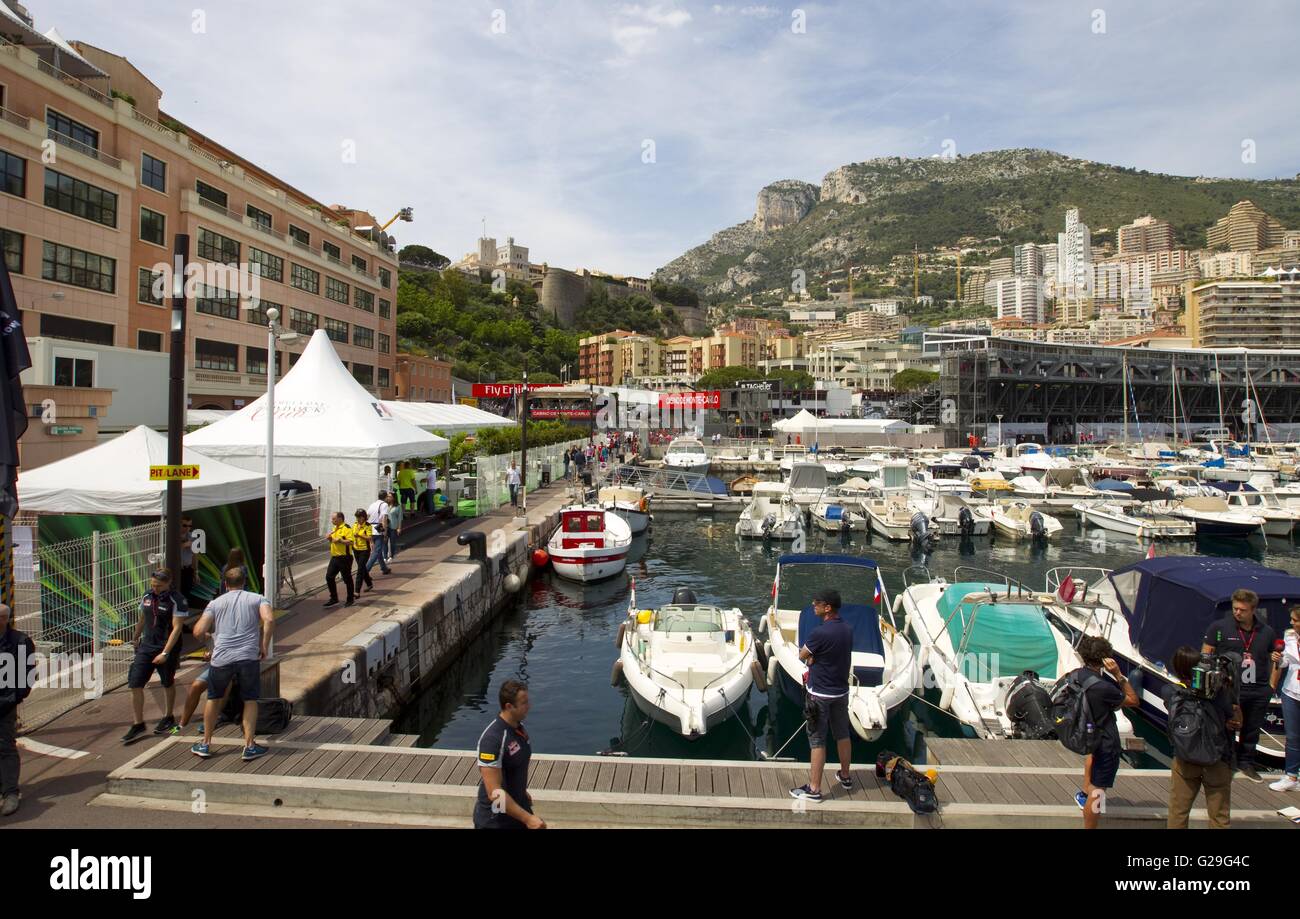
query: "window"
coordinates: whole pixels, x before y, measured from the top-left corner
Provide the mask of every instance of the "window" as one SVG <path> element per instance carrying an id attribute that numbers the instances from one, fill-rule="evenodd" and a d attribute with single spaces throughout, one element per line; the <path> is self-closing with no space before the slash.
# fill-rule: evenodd
<path id="1" fill-rule="evenodd" d="M 7 269 L 12 273 L 21 273 L 23 265 L 24 245 L 25 239 L 24 235 L 7 229 L 0 229 L 0 239 L 3 243 L 4 263 Z"/>
<path id="2" fill-rule="evenodd" d="M 0 189 L 6 193 L 20 197 L 25 197 L 25 174 L 26 160 L 4 151 L 0 151 Z"/>
<path id="3" fill-rule="evenodd" d="M 374 349 L 374 330 L 360 326 L 353 326 L 353 344 L 359 347 Z"/>
<path id="4" fill-rule="evenodd" d="M 327 241 L 323 243 L 323 251 L 327 258 L 331 258 L 335 261 L 341 261 L 341 249 L 337 246 Z"/>
<path id="5" fill-rule="evenodd" d="M 85 388 L 93 388 L 94 360 L 61 356 L 56 356 L 54 360 L 54 376 L 53 385 L 58 386 Z"/>
<path id="6" fill-rule="evenodd" d="M 246 206 L 246 214 L 252 220 L 254 224 L 268 230 L 273 229 L 273 219 L 271 214 L 250 204 Z"/>
<path id="7" fill-rule="evenodd" d="M 47 168 L 45 172 L 45 187 L 44 202 L 47 206 L 112 227 L 116 227 L 117 194 Z"/>
<path id="8" fill-rule="evenodd" d="M 202 339 L 195 339 L 195 368 L 201 370 L 210 370 L 230 372 L 237 372 L 238 346 L 231 343 L 214 341 Z"/>
<path id="9" fill-rule="evenodd" d="M 165 215 L 144 207 L 140 207 L 140 236 L 141 240 L 159 245 L 165 245 Z"/>
<path id="10" fill-rule="evenodd" d="M 319 326 L 319 318 L 318 314 L 293 308 L 289 309 L 289 325 L 291 330 L 310 336 Z M 291 367 L 293 360 L 291 357 Z"/>
<path id="11" fill-rule="evenodd" d="M 381 319 L 389 319 L 391 309 L 389 301 L 380 298 L 379 303 L 379 315 Z"/>
<path id="12" fill-rule="evenodd" d="M 268 352 L 266 348 L 246 347 L 245 371 L 250 374 L 265 375 L 267 371 L 268 357 Z"/>
<path id="13" fill-rule="evenodd" d="M 291 263 L 291 285 L 296 288 L 308 291 L 314 294 L 319 293 L 320 273 L 295 263 Z"/>
<path id="14" fill-rule="evenodd" d="M 40 317 L 40 335 L 55 338 L 112 346 L 114 342 L 114 325 L 77 319 L 71 317 L 42 313 Z"/>
<path id="15" fill-rule="evenodd" d="M 350 289 L 348 284 L 334 278 L 327 276 L 326 281 L 325 296 L 329 299 L 345 304 L 349 302 Z"/>
<path id="16" fill-rule="evenodd" d="M 159 283 L 163 276 L 161 272 L 155 272 L 150 269 L 141 267 L 138 271 L 138 285 L 137 298 L 138 302 L 159 306 L 164 306 L 163 297 L 155 292 L 166 282 Z"/>
<path id="17" fill-rule="evenodd" d="M 289 223 L 289 235 L 292 240 L 306 247 L 310 247 L 310 233 Z"/>
<path id="18" fill-rule="evenodd" d="M 204 285 L 200 287 L 196 302 L 196 311 L 202 313 L 230 319 L 238 319 L 239 309 L 239 300 L 238 295 L 229 293 Z"/>
<path id="19" fill-rule="evenodd" d="M 284 262 L 282 258 L 250 246 L 249 255 L 249 261 L 251 265 L 258 266 L 254 269 L 261 278 L 283 283 L 283 266 Z"/>
<path id="20" fill-rule="evenodd" d="M 367 261 L 359 256 L 353 255 L 351 258 L 351 262 L 353 267 L 362 273 L 366 273 L 368 266 Z"/>
<path id="21" fill-rule="evenodd" d="M 352 374 L 356 380 L 365 386 L 372 386 L 374 383 L 374 367 L 370 365 L 355 363 L 352 366 Z"/>
<path id="22" fill-rule="evenodd" d="M 388 388 L 390 385 L 390 372 L 389 368 L 381 368 L 378 369 L 378 386 L 381 388 Z"/>
<path id="23" fill-rule="evenodd" d="M 324 321 L 324 327 L 330 339 L 344 344 L 348 343 L 348 323 L 338 320 L 332 319 L 327 317 Z"/>
<path id="24" fill-rule="evenodd" d="M 378 337 L 379 346 L 378 348 L 379 352 L 385 354 L 390 353 L 390 336 L 381 332 Z"/>
<path id="25" fill-rule="evenodd" d="M 391 273 L 389 269 L 383 267 L 379 267 L 378 272 L 379 278 L 382 286 L 387 289 L 391 287 Z"/>
<path id="26" fill-rule="evenodd" d="M 146 153 L 142 153 L 141 184 L 163 193 L 166 193 L 166 163 Z"/>
<path id="27" fill-rule="evenodd" d="M 76 142 L 84 145 L 95 150 L 99 149 L 99 133 L 90 127 L 75 121 L 51 109 L 47 109 L 47 115 L 46 122 L 49 129 L 65 136 Z"/>
<path id="28" fill-rule="evenodd" d="M 265 326 L 270 322 L 266 311 L 272 307 L 278 308 L 282 317 L 285 313 L 282 305 L 270 301 L 250 299 L 246 307 L 245 317 L 248 322 L 257 325 Z"/>
<path id="29" fill-rule="evenodd" d="M 111 294 L 115 292 L 115 280 L 116 260 L 103 256 L 46 241 L 43 245 L 42 278 Z"/>
<path id="30" fill-rule="evenodd" d="M 209 185 L 200 180 L 196 180 L 196 189 L 197 193 L 201 199 L 218 205 L 223 209 L 227 208 L 228 196 L 226 192 L 218 188 Z"/>
<path id="31" fill-rule="evenodd" d="M 365 311 L 374 313 L 374 295 L 370 292 L 357 287 L 355 290 L 355 306 Z"/>
<path id="32" fill-rule="evenodd" d="M 198 231 L 198 245 L 197 250 L 200 257 L 228 265 L 238 265 L 240 258 L 240 242 L 201 227 Z"/>
<path id="33" fill-rule="evenodd" d="M 162 333 L 144 330 L 138 330 L 137 348 L 144 351 L 161 352 L 162 348 L 163 337 Z"/>

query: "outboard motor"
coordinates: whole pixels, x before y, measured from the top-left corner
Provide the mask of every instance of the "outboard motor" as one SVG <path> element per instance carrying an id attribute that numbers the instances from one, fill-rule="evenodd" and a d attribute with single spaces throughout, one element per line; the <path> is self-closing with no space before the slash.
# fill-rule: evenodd
<path id="1" fill-rule="evenodd" d="M 1046 533 L 1046 525 L 1042 514 L 1037 511 L 1031 512 L 1029 523 L 1030 532 L 1033 538 L 1038 539 L 1045 537 Z"/>
<path id="2" fill-rule="evenodd" d="M 958 516 L 958 526 L 960 534 L 963 538 L 968 538 L 973 535 L 975 527 L 975 521 L 971 510 L 964 506 L 959 509 Z"/>
<path id="3" fill-rule="evenodd" d="M 910 525 L 912 542 L 918 546 L 925 547 L 937 541 L 938 534 L 930 529 L 929 521 L 925 514 L 918 511 L 912 516 Z"/>
<path id="4" fill-rule="evenodd" d="M 1041 682 L 1037 673 L 1027 670 L 1015 678 L 1006 696 L 1006 712 L 1013 726 L 1013 737 L 1020 739 L 1052 739 L 1056 737 L 1054 723 L 1051 715 L 1052 707 L 1051 694 Z"/>
<path id="5" fill-rule="evenodd" d="M 962 458 L 961 466 L 966 469 L 974 471 L 979 469 L 981 464 L 979 456 L 970 455 Z"/>
<path id="6" fill-rule="evenodd" d="M 672 605 L 694 605 L 699 604 L 695 592 L 689 588 L 682 587 L 675 590 L 671 600 Z"/>
<path id="7" fill-rule="evenodd" d="M 760 527 L 763 538 L 770 538 L 777 524 L 777 519 L 775 513 L 768 513 L 763 519 Z"/>

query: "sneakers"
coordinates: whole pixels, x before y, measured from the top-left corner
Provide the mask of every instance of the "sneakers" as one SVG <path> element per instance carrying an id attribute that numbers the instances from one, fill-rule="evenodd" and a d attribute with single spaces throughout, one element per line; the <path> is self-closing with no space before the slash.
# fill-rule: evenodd
<path id="1" fill-rule="evenodd" d="M 11 816 L 19 810 L 21 798 L 20 793 L 14 792 L 4 796 L 1 804 L 0 802 L 0 817 L 6 817 Z"/>
<path id="2" fill-rule="evenodd" d="M 170 736 L 180 736 L 184 731 L 184 727 L 178 723 L 173 723 L 166 733 Z"/>
<path id="3" fill-rule="evenodd" d="M 190 749 L 193 754 L 205 759 L 210 757 L 211 753 L 209 744 L 200 741 L 193 744 Z"/>
<path id="4" fill-rule="evenodd" d="M 133 743 L 138 740 L 145 734 L 146 726 L 143 722 L 137 724 L 133 724 L 123 736 L 121 740 L 124 745 Z"/>
<path id="5" fill-rule="evenodd" d="M 1280 779 L 1274 782 L 1269 785 L 1270 790 L 1281 792 L 1291 791 L 1300 786 L 1300 779 L 1294 776 L 1284 774 Z"/>
<path id="6" fill-rule="evenodd" d="M 352 607 L 355 603 L 355 599 L 348 599 L 344 604 L 345 607 Z"/>
<path id="7" fill-rule="evenodd" d="M 853 789 L 854 781 L 851 775 L 843 775 L 837 770 L 835 773 L 835 778 L 843 789 L 849 790 Z"/>
<path id="8" fill-rule="evenodd" d="M 244 748 L 242 756 L 242 760 L 249 761 L 257 759 L 268 754 L 270 749 L 261 745 L 256 744 Z"/>
<path id="9" fill-rule="evenodd" d="M 337 598 L 326 601 L 323 605 L 326 609 L 327 608 L 337 605 L 339 602 Z"/>
<path id="10" fill-rule="evenodd" d="M 1257 784 L 1263 784 L 1263 779 L 1253 765 L 1245 765 L 1240 768 L 1239 773 L 1250 781 Z"/>
<path id="11" fill-rule="evenodd" d="M 1074 799 L 1080 810 L 1084 810 L 1087 804 L 1088 799 L 1086 793 L 1081 790 L 1075 794 Z"/>
<path id="12" fill-rule="evenodd" d="M 814 801 L 821 801 L 823 797 L 822 793 L 812 791 L 809 785 L 805 784 L 797 788 L 790 789 L 790 794 L 792 798 Z"/>
<path id="13" fill-rule="evenodd" d="M 153 734 L 159 736 L 177 732 L 173 730 L 177 726 L 177 722 L 173 716 L 169 715 L 159 721 L 153 730 Z"/>

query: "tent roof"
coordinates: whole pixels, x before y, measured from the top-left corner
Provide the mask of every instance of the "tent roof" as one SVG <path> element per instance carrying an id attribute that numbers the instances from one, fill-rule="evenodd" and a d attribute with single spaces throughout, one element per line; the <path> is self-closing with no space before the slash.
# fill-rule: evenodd
<path id="1" fill-rule="evenodd" d="M 316 330 L 299 360 L 275 386 L 275 454 L 280 457 L 340 457 L 381 461 L 437 455 L 447 451 L 448 442 L 398 418 L 356 380 L 342 364 L 325 330 Z M 265 456 L 266 423 L 264 395 L 241 410 L 186 436 L 186 443 L 215 456 Z"/>
<path id="2" fill-rule="evenodd" d="M 115 438 L 80 453 L 20 474 L 17 493 L 23 510 L 50 513 L 137 515 L 161 515 L 166 483 L 149 481 L 149 466 L 167 464 L 167 438 L 143 424 Z M 264 497 L 264 475 L 223 463 L 186 446 L 183 451 L 183 463 L 200 467 L 200 479 L 182 482 L 182 508 L 197 509 Z"/>
<path id="3" fill-rule="evenodd" d="M 773 423 L 773 427 L 782 431 L 801 431 L 811 426 L 816 426 L 818 419 L 806 409 L 801 409 L 798 413 L 790 418 L 777 421 Z"/>
<path id="4" fill-rule="evenodd" d="M 427 431 L 440 431 L 447 435 L 459 433 L 472 433 L 482 428 L 511 426 L 514 422 L 510 419 L 472 406 L 459 404 L 422 402 L 385 401 L 381 404 L 399 419 Z"/>

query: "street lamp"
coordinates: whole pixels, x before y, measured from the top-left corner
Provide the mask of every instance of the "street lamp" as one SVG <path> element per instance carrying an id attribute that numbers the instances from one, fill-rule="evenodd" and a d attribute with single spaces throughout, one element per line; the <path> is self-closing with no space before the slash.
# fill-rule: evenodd
<path id="1" fill-rule="evenodd" d="M 1000 413 L 996 415 L 998 422 L 998 446 L 1001 447 L 1002 445 L 1002 424 L 1003 414 Z"/>
<path id="2" fill-rule="evenodd" d="M 263 583 L 264 590 L 274 608 L 278 584 L 276 532 L 278 522 L 277 507 L 278 490 L 275 483 L 274 458 L 275 380 L 277 365 L 276 340 L 291 341 L 299 337 L 295 331 L 281 332 L 276 324 L 280 314 L 278 308 L 270 307 L 266 310 L 268 334 L 267 393 L 265 410 L 266 418 L 266 432 L 264 550 Z"/>
<path id="3" fill-rule="evenodd" d="M 477 366 L 478 376 L 478 383 L 482 384 L 482 375 L 483 369 L 487 366 L 487 362 L 482 362 Z"/>

